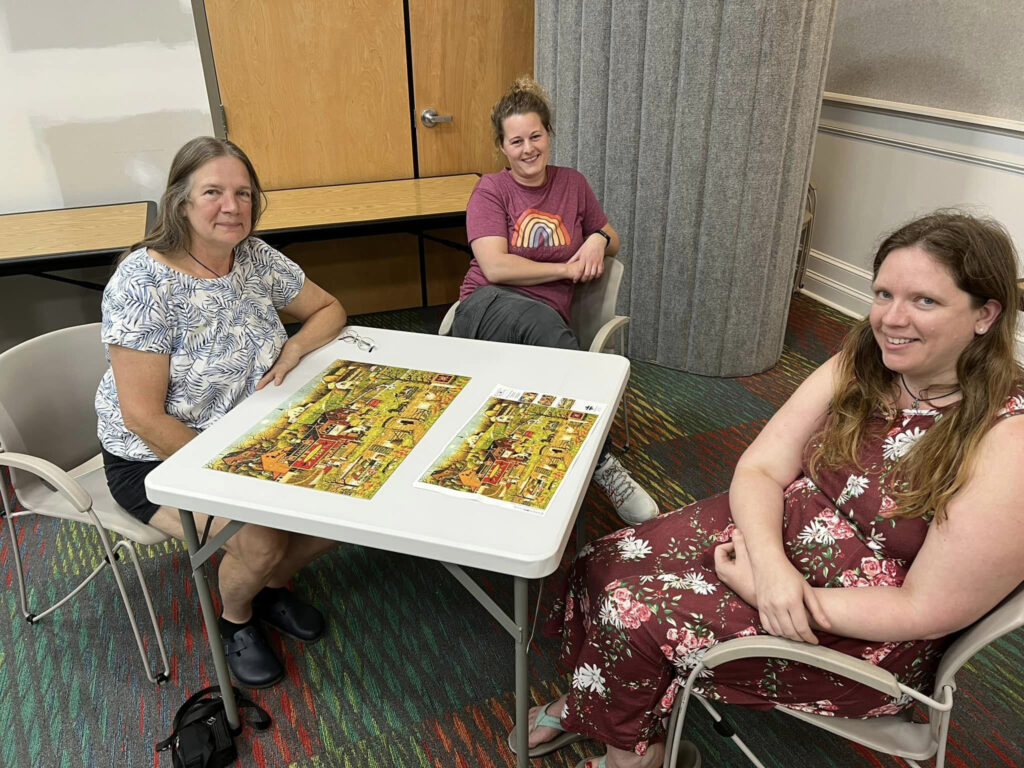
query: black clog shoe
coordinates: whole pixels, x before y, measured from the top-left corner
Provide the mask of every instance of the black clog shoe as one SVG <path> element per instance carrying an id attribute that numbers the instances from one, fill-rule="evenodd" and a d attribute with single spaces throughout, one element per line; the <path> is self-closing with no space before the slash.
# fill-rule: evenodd
<path id="1" fill-rule="evenodd" d="M 295 593 L 285 589 L 265 589 L 255 596 L 252 603 L 253 615 L 282 633 L 304 642 L 310 642 L 319 639 L 325 631 L 325 620 L 323 615 L 314 607 L 300 598 Z"/>
<path id="2" fill-rule="evenodd" d="M 274 651 L 268 643 L 261 630 L 253 624 L 247 624 L 233 634 L 231 638 L 222 637 L 224 650 L 231 673 L 240 685 L 251 688 L 266 688 L 279 682 L 284 677 L 284 670 Z"/>

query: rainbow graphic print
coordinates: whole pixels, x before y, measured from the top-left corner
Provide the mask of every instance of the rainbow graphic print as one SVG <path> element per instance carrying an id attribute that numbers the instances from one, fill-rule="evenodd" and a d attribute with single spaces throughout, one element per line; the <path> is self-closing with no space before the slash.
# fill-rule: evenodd
<path id="1" fill-rule="evenodd" d="M 517 222 L 513 233 L 511 245 L 519 247 L 532 248 L 547 246 L 564 246 L 570 244 L 571 238 L 560 216 L 531 208 L 523 211 Z"/>

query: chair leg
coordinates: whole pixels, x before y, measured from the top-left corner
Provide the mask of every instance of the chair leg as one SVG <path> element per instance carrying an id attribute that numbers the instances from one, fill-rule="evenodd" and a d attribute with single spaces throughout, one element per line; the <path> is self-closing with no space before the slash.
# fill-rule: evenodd
<path id="1" fill-rule="evenodd" d="M 688 704 L 691 695 L 697 699 L 709 713 L 715 722 L 715 729 L 722 735 L 731 739 L 756 768 L 766 768 L 743 741 L 722 718 L 703 696 L 691 691 L 697 677 L 702 670 L 703 666 L 699 664 L 689 674 L 685 684 L 678 689 L 668 723 L 666 739 L 666 748 L 663 768 L 675 768 Z"/>
<path id="2" fill-rule="evenodd" d="M 622 448 L 623 453 L 630 451 L 630 432 L 629 409 L 629 394 L 628 390 L 624 393 L 623 404 L 623 411 L 625 431 L 625 442 Z"/>
<path id="3" fill-rule="evenodd" d="M 691 693 L 693 681 L 691 675 L 686 684 L 680 686 L 677 690 L 673 706 L 667 726 L 665 755 L 662 768 L 674 768 L 678 758 L 678 753 L 689 700 Z"/>
<path id="4" fill-rule="evenodd" d="M 945 762 L 945 753 L 951 716 L 951 712 L 947 711 L 939 714 L 940 720 L 937 738 L 937 747 L 935 768 L 944 768 Z"/>
<path id="5" fill-rule="evenodd" d="M 30 623 L 35 623 L 52 613 L 77 595 L 109 564 L 112 571 L 127 612 L 148 679 L 157 685 L 169 679 L 169 663 L 149 591 L 145 583 L 137 556 L 130 542 L 121 539 L 112 549 L 104 529 L 91 508 L 88 513 L 99 535 L 106 558 L 68 594 L 38 615 L 29 611 L 23 565 L 13 518 L 26 514 L 32 514 L 31 511 L 15 512 L 6 481 L 6 473 L 0 477 L 0 494 L 3 504 L 2 511 L 9 539 L 9 546 L 17 579 L 22 616 Z M 125 587 L 116 563 L 116 551 L 123 548 L 128 552 L 144 595 L 145 600 L 163 665 L 163 671 L 153 675 L 134 613 L 129 601 Z"/>
<path id="6" fill-rule="evenodd" d="M 150 682 L 158 685 L 168 679 L 169 667 L 164 646 L 158 628 L 156 619 L 148 589 L 142 579 L 141 568 L 129 543 L 125 540 L 119 541 L 115 547 L 111 548 L 106 532 L 93 510 L 89 508 L 88 513 L 100 537 L 101 543 L 115 580 L 127 613 L 146 675 Z M 135 615 L 130 603 L 125 585 L 116 562 L 115 550 L 122 548 L 123 544 L 131 551 L 131 557 L 142 587 L 164 666 L 163 671 L 154 675 L 148 659 Z"/>
<path id="7" fill-rule="evenodd" d="M 14 514 L 5 486 L 2 490 L 3 500 L 3 514 L 8 535 L 9 547 L 14 563 L 14 570 L 16 575 L 22 616 L 31 622 L 31 613 L 28 608 L 23 568 L 17 536 L 13 521 Z"/>
<path id="8" fill-rule="evenodd" d="M 134 568 L 138 582 L 142 590 L 154 636 L 157 644 L 163 667 L 163 671 L 159 673 L 150 681 L 159 684 L 169 679 L 169 663 L 158 620 L 148 587 L 143 576 L 141 566 L 133 545 L 129 540 L 123 539 L 114 547 L 115 553 L 118 548 L 123 548 L 128 554 Z M 130 620 L 138 640 L 139 635 L 133 610 L 126 604 Z M 144 664 L 149 671 L 148 657 L 143 656 Z"/>
<path id="9" fill-rule="evenodd" d="M 106 568 L 108 563 L 105 560 L 98 565 L 70 592 L 61 599 L 49 607 L 38 614 L 29 613 L 25 618 L 31 623 L 37 623 L 57 610 L 76 596 Z"/>
<path id="10" fill-rule="evenodd" d="M 615 445 L 614 447 L 621 453 L 627 453 L 630 448 L 629 400 L 629 391 L 627 382 L 627 387 L 623 394 L 621 405 L 623 413 L 625 436 L 625 441 L 622 446 Z M 617 331 L 618 332 L 623 356 L 627 356 L 626 351 L 626 343 L 628 339 L 625 333 L 625 325 Z"/>
<path id="11" fill-rule="evenodd" d="M 715 722 L 715 727 L 717 732 L 724 737 L 732 740 L 748 759 L 757 768 L 765 768 L 764 764 L 759 760 L 740 737 L 732 728 L 702 696 L 696 695 L 697 700 L 701 703 L 711 716 Z"/>

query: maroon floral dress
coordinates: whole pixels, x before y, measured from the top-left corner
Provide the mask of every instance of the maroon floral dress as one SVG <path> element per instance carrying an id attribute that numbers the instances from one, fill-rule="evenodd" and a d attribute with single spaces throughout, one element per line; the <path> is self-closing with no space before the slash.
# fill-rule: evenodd
<path id="1" fill-rule="evenodd" d="M 643 755 L 649 742 L 661 736 L 661 719 L 670 711 L 678 687 L 709 646 L 741 635 L 765 634 L 756 611 L 717 579 L 713 555 L 716 545 L 730 540 L 733 528 L 727 494 L 721 494 L 593 541 L 580 551 L 546 632 L 562 636 L 561 664 L 573 673 L 563 722 L 568 730 L 583 733 L 616 747 Z M 814 587 L 900 586 L 924 540 L 930 520 L 889 517 L 896 505 L 886 491 L 892 471 L 915 442 L 942 416 L 942 410 L 905 410 L 888 431 L 864 443 L 860 469 L 821 470 L 816 484 L 804 473 L 785 490 L 784 546 L 791 561 Z M 866 717 L 896 712 L 910 704 L 910 697 L 894 700 L 875 690 L 796 662 L 773 658 L 735 661 L 704 672 L 694 689 L 711 700 L 764 708 L 781 705 L 823 715 Z M 928 690 L 949 639 L 875 643 L 818 632 L 820 644 L 879 665 L 913 688 Z M 999 416 L 1024 414 L 1024 393 L 1015 393 Z"/>

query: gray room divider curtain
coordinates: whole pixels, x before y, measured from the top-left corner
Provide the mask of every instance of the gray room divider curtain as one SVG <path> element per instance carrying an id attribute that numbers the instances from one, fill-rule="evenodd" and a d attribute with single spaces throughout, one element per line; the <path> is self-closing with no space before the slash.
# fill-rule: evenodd
<path id="1" fill-rule="evenodd" d="M 630 316 L 630 356 L 701 374 L 725 376 L 747 375 L 773 366 L 781 354 L 801 220 L 834 17 L 836 0 L 535 0 L 535 73 L 552 96 L 555 112 L 554 163 L 576 167 L 587 177 L 622 238 L 626 275 L 618 309 Z"/>

